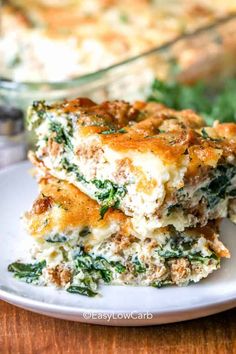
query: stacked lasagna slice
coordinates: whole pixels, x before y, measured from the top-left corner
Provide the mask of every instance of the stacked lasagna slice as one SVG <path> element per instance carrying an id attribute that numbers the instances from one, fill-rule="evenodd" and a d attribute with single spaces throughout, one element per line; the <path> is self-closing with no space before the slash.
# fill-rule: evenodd
<path id="1" fill-rule="evenodd" d="M 219 267 L 221 257 L 230 257 L 229 252 L 219 239 L 218 228 L 220 219 L 229 216 L 234 222 L 236 213 L 236 125 L 215 123 L 214 127 L 205 127 L 201 118 L 190 110 L 178 112 L 157 104 L 137 102 L 132 105 L 122 101 L 106 102 L 98 105 L 88 99 L 79 99 L 51 105 L 41 101 L 33 104 L 29 112 L 29 127 L 37 134 L 37 149 L 29 155 L 37 170 L 40 193 L 31 210 L 25 214 L 26 227 L 35 240 L 33 255 L 36 262 L 31 264 L 13 263 L 8 269 L 24 280 L 47 284 L 55 284 L 72 292 L 93 296 L 97 293 L 98 284 L 102 282 L 113 284 L 151 285 L 157 287 L 170 284 L 185 285 L 192 281 L 197 282 Z"/>

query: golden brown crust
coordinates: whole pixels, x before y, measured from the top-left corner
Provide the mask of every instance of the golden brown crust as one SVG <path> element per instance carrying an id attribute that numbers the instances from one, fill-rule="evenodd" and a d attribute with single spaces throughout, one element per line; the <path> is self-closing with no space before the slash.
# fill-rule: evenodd
<path id="1" fill-rule="evenodd" d="M 216 124 L 212 127 L 204 127 L 204 122 L 202 118 L 191 110 L 176 111 L 153 102 L 149 103 L 139 101 L 132 104 L 122 101 L 117 101 L 105 102 L 99 105 L 88 99 L 82 98 L 78 98 L 71 101 L 66 101 L 61 104 L 55 104 L 47 108 L 55 112 L 59 117 L 61 113 L 73 114 L 78 117 L 78 124 L 80 128 L 80 134 L 84 136 L 98 134 L 103 144 L 108 146 L 114 150 L 124 152 L 132 151 L 144 153 L 151 152 L 159 156 L 165 163 L 178 165 L 183 159 L 185 154 L 189 159 L 187 177 L 191 178 L 197 174 L 200 169 L 207 167 L 215 167 L 220 160 L 236 154 L 236 124 L 232 123 Z"/>
<path id="2" fill-rule="evenodd" d="M 120 211 L 111 209 L 105 214 L 104 219 L 101 219 L 100 212 L 100 207 L 97 202 L 91 199 L 70 183 L 51 177 L 41 178 L 39 185 L 41 194 L 34 203 L 30 212 L 26 214 L 26 218 L 29 222 L 28 225 L 30 233 L 36 237 L 42 235 L 56 227 L 58 231 L 62 232 L 68 228 L 72 228 L 88 226 L 94 228 L 100 228 L 107 227 L 113 221 L 120 224 L 122 230 L 127 232 L 129 225 L 127 217 Z"/>

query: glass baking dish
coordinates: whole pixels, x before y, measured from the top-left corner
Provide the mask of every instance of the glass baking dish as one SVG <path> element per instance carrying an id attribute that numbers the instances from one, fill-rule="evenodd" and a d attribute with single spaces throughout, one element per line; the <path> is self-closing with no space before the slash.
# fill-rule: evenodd
<path id="1" fill-rule="evenodd" d="M 213 86 L 223 78 L 234 75 L 236 68 L 235 64 L 236 52 L 236 15 L 231 15 L 205 27 L 199 29 L 194 32 L 183 35 L 159 47 L 102 70 L 70 80 L 62 82 L 52 83 L 43 82 L 39 83 L 21 83 L 8 80 L 0 79 L 0 104 L 14 106 L 26 110 L 27 106 L 34 100 L 45 100 L 49 101 L 67 99 L 79 96 L 87 96 L 94 100 L 99 102 L 110 99 L 122 99 L 126 100 L 145 99 L 150 88 L 151 84 L 155 77 L 166 80 L 177 80 L 186 83 L 191 84 L 199 80 L 203 80 Z"/>

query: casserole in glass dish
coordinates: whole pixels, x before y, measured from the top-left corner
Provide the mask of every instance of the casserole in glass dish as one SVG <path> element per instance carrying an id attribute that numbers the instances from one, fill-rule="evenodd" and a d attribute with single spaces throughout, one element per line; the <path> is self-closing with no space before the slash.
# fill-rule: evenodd
<path id="1" fill-rule="evenodd" d="M 39 100 L 44 99 L 48 101 L 65 99 L 80 96 L 87 96 L 99 102 L 110 99 L 123 99 L 128 100 L 141 99 L 145 98 L 155 77 L 166 80 L 177 80 L 186 83 L 191 84 L 199 80 L 206 80 L 210 84 L 215 84 L 215 82 L 235 73 L 236 41 L 236 16 L 230 16 L 219 20 L 215 23 L 204 27 L 197 30 L 192 33 L 185 34 L 158 47 L 150 50 L 140 55 L 134 56 L 117 64 L 112 65 L 107 68 L 96 71 L 96 72 L 60 82 L 19 82 L 4 78 L 0 79 L 0 104 L 15 106 L 24 110 L 34 100 Z"/>

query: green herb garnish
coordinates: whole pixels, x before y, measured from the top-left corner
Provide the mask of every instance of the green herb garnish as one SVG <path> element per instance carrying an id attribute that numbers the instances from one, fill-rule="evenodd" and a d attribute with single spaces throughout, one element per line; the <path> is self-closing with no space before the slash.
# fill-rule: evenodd
<path id="1" fill-rule="evenodd" d="M 149 101 L 161 103 L 169 107 L 177 110 L 188 109 L 194 110 L 203 116 L 208 125 L 212 125 L 215 119 L 219 120 L 221 122 L 236 122 L 236 79 L 232 79 L 225 81 L 225 83 L 218 88 L 211 88 L 202 82 L 198 82 L 193 85 L 189 86 L 188 85 L 176 82 L 165 82 L 157 79 L 152 83 L 151 92 L 147 99 Z"/>

